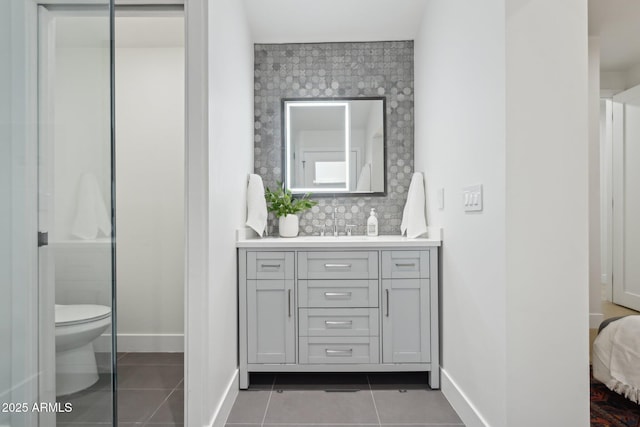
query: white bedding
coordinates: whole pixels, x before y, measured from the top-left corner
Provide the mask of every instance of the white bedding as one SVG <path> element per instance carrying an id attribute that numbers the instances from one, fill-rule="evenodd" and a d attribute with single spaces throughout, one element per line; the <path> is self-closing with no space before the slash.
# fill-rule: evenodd
<path id="1" fill-rule="evenodd" d="M 628 316 L 612 322 L 602 330 L 596 338 L 593 349 L 593 376 L 603 383 L 611 390 L 622 395 L 636 403 L 640 403 L 640 316 Z"/>

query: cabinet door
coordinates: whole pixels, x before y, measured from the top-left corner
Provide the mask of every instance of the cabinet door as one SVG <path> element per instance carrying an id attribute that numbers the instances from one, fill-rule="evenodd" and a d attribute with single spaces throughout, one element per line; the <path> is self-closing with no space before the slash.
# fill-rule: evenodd
<path id="1" fill-rule="evenodd" d="M 295 363 L 295 305 L 294 280 L 247 280 L 247 330 L 248 352 L 248 363 Z"/>
<path id="2" fill-rule="evenodd" d="M 382 329 L 383 351 L 383 363 L 423 363 L 430 362 L 430 279 L 383 279 L 382 284 Z"/>

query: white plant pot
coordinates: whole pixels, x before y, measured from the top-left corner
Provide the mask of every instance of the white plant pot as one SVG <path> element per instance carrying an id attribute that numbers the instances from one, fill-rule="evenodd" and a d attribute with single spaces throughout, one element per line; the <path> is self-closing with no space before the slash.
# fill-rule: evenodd
<path id="1" fill-rule="evenodd" d="M 297 215 L 293 214 L 289 214 L 279 218 L 279 233 L 281 237 L 297 237 L 299 230 L 299 219 Z"/>

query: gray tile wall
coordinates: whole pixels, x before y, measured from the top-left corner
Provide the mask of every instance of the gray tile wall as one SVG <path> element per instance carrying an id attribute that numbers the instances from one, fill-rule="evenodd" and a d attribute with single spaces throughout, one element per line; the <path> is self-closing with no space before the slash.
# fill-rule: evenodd
<path id="1" fill-rule="evenodd" d="M 414 165 L 414 54 L 412 41 L 388 42 L 289 44 L 255 44 L 255 115 L 254 170 L 262 177 L 266 187 L 275 188 L 282 175 L 281 98 L 302 97 L 344 97 L 387 96 L 386 166 L 387 170 L 387 197 L 345 197 L 316 199 L 320 203 L 309 211 L 300 214 L 300 235 L 318 234 L 323 225 L 332 226 L 333 207 L 338 207 L 337 223 L 342 233 L 346 224 L 357 224 L 355 234 L 364 234 L 370 208 L 374 207 L 378 213 L 380 234 L 399 234 L 403 210 Z M 269 218 L 269 234 L 277 233 L 277 221 L 271 212 Z"/>

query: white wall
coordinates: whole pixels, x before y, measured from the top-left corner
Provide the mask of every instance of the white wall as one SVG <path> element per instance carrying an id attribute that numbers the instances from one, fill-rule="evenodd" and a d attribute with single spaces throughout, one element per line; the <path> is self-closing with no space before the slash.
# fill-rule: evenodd
<path id="1" fill-rule="evenodd" d="M 34 63 L 35 41 L 27 37 L 29 29 L 35 31 L 35 4 L 18 0 L 2 1 L 0 7 L 0 292 L 2 296 L 0 306 L 0 402 L 32 402 L 37 401 L 39 382 L 48 367 L 38 365 L 38 280 L 36 243 L 37 229 L 37 125 L 33 114 L 37 95 Z M 32 414 L 0 413 L 0 423 L 17 427 L 34 425 L 37 417 Z"/>
<path id="2" fill-rule="evenodd" d="M 507 275 L 507 420 L 507 426 L 531 427 L 540 425 L 539 414 L 546 414 L 549 426 L 580 427 L 589 425 L 588 324 L 589 241 L 588 214 L 588 77 L 587 2 L 580 0 L 538 0 L 508 0 L 507 5 L 506 52 L 507 63 L 506 88 L 507 133 L 506 137 Z"/>
<path id="3" fill-rule="evenodd" d="M 52 76 L 53 87 L 53 118 L 55 125 L 53 129 L 53 194 L 54 198 L 53 229 L 50 237 L 52 241 L 75 239 L 71 234 L 71 228 L 76 216 L 79 184 L 81 176 L 85 173 L 92 173 L 96 178 L 106 207 L 110 210 L 111 153 L 110 147 L 109 54 L 106 47 L 96 48 L 96 42 L 89 47 L 65 46 L 57 46 L 55 58 L 55 69 Z M 80 23 L 83 18 L 58 18 L 58 28 L 72 28 Z"/>
<path id="4" fill-rule="evenodd" d="M 11 59 L 12 55 L 11 44 L 11 15 L 9 2 L 0 2 L 0 9 L 0 292 L 4 297 L 0 299 L 0 347 L 4 349 L 0 354 L 0 402 L 8 401 L 11 397 L 10 392 L 12 385 L 11 373 L 12 369 L 11 323 L 12 289 L 12 230 L 16 225 L 11 214 L 11 201 L 13 192 L 20 189 L 13 183 L 12 176 L 15 159 L 12 152 L 11 135 L 12 120 L 11 109 Z M 9 424 L 10 418 L 9 413 L 0 413 L 0 424 Z"/>
<path id="5" fill-rule="evenodd" d="M 601 151 L 600 130 L 600 46 L 599 39 L 595 37 L 590 37 L 588 47 L 589 62 L 588 77 L 589 88 L 588 99 L 589 129 L 588 167 L 589 217 L 589 298 L 590 328 L 597 328 L 602 320 L 602 277 L 601 226 L 601 177 L 600 170 L 601 162 L 600 155 Z"/>
<path id="6" fill-rule="evenodd" d="M 120 348 L 124 351 L 181 351 L 184 331 L 184 55 L 184 49 L 179 47 L 142 47 L 132 48 L 116 47 L 116 173 L 118 325 Z M 135 335 L 134 343 L 124 337 Z"/>
<path id="7" fill-rule="evenodd" d="M 430 224 L 445 229 L 442 251 L 442 345 L 443 391 L 468 426 L 517 427 L 539 426 L 540 414 L 551 417 L 546 422 L 553 426 L 588 426 L 588 370 L 587 329 L 588 325 L 587 84 L 586 4 L 573 0 L 563 2 L 514 0 L 485 2 L 436 0 L 428 3 L 420 33 L 416 40 L 416 169 L 426 172 Z M 461 205 L 461 188 L 473 184 L 484 184 L 484 212 L 465 215 Z M 440 187 L 445 189 L 445 209 L 439 211 L 433 202 Z"/>
<path id="8" fill-rule="evenodd" d="M 0 291 L 5 295 L 10 295 L 11 271 L 11 237 L 12 224 L 9 201 L 12 192 L 11 183 L 12 160 L 11 139 L 11 66 L 11 19 L 9 2 L 1 2 L 0 7 L 0 58 L 0 95 L 0 147 L 0 191 L 2 203 L 0 205 L 0 263 Z M 0 326 L 0 344 L 3 348 L 10 349 L 10 331 L 8 327 L 9 323 L 10 305 L 11 297 L 0 299 Z M 8 390 L 10 381 L 10 351 L 4 351 L 0 356 L 0 394 Z"/>
<path id="9" fill-rule="evenodd" d="M 416 135 L 415 152 L 416 170 L 426 172 L 429 225 L 444 227 L 444 240 L 442 250 L 442 345 L 443 391 L 454 405 L 468 427 L 481 425 L 456 398 L 453 382 L 490 426 L 506 426 L 506 334 L 505 193 L 505 25 L 503 1 L 460 1 L 441 0 L 428 2 L 420 33 L 415 42 L 415 127 Z M 465 215 L 462 204 L 462 187 L 474 184 L 484 184 L 484 212 Z M 439 211 L 434 202 L 438 188 L 445 190 L 445 209 Z"/>
<path id="10" fill-rule="evenodd" d="M 208 167 L 209 171 L 208 194 L 209 205 L 208 238 L 209 279 L 206 288 L 198 288 L 202 300 L 200 304 L 190 304 L 189 326 L 198 324 L 198 329 L 189 339 L 200 340 L 192 345 L 197 353 L 190 356 L 189 360 L 198 360 L 189 367 L 187 382 L 195 386 L 189 389 L 189 399 L 194 398 L 194 406 L 189 406 L 190 413 L 198 414 L 190 425 L 223 425 L 237 391 L 237 266 L 235 240 L 236 229 L 243 227 L 246 220 L 246 190 L 248 174 L 253 171 L 253 47 L 243 8 L 243 2 L 235 0 L 218 0 L 209 2 L 205 8 L 208 28 L 207 44 L 208 92 L 208 117 L 209 139 Z M 199 3 L 195 2 L 187 5 L 195 8 Z M 202 389 L 197 388 L 200 382 Z"/>

